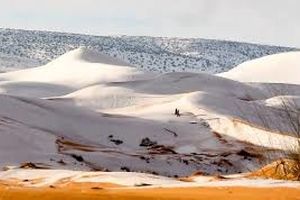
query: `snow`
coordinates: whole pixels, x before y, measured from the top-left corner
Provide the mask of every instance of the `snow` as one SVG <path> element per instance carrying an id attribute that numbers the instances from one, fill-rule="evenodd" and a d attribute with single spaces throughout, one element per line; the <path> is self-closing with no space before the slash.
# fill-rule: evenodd
<path id="1" fill-rule="evenodd" d="M 134 80 L 135 77 L 142 76 L 144 73 L 129 65 L 124 63 L 122 63 L 116 59 L 116 63 L 112 64 L 106 56 L 84 48 L 79 48 L 68 53 L 44 66 L 40 67 L 17 71 L 6 73 L 0 75 L 0 80 L 6 81 L 23 82 L 38 82 L 50 84 L 63 86 L 71 88 L 76 88 L 90 85 L 98 83 L 101 83 L 119 81 L 127 81 Z M 96 62 L 93 58 L 100 60 L 102 62 Z M 114 74 L 110 73 L 114 68 Z"/>
<path id="2" fill-rule="evenodd" d="M 292 181 L 286 181 L 255 179 L 248 179 L 244 178 L 240 175 L 227 176 L 225 180 L 218 180 L 210 176 L 200 176 L 192 177 L 191 182 L 184 182 L 174 178 L 169 178 L 161 176 L 140 173 L 126 172 L 86 172 L 80 171 L 58 170 L 26 170 L 15 169 L 1 172 L 0 173 L 0 180 L 4 181 L 8 181 L 12 180 L 17 183 L 27 187 L 35 187 L 48 186 L 63 183 L 67 180 L 73 183 L 110 183 L 130 187 L 135 187 L 137 190 L 139 185 L 148 184 L 147 188 L 156 188 L 181 187 L 232 187 L 237 186 L 256 187 L 300 187 L 300 184 Z M 24 182 L 25 178 L 29 181 Z M 40 180 L 38 181 L 31 181 L 32 180 Z"/>
<path id="3" fill-rule="evenodd" d="M 220 76 L 240 81 L 245 82 L 260 82 L 277 83 L 281 83 L 300 84 L 299 73 L 300 75 L 300 52 L 298 51 L 296 52 L 291 52 L 272 55 L 260 58 L 246 62 L 241 64 L 235 68 L 227 72 L 219 74 Z"/>
<path id="4" fill-rule="evenodd" d="M 84 48 L 71 51 L 43 66 L 0 74 L 0 167 L 15 166 L 16 169 L 0 172 L 0 179 L 35 177 L 42 177 L 48 185 L 69 176 L 74 181 L 105 181 L 133 186 L 144 181 L 161 186 L 185 184 L 174 179 L 149 175 L 151 173 L 163 176 L 187 176 L 197 171 L 210 175 L 217 174 L 233 174 L 256 169 L 262 166 L 262 159 L 266 159 L 268 150 L 280 153 L 293 150 L 299 141 L 293 133 L 293 126 L 288 123 L 287 113 L 280 109 L 280 99 L 299 100 L 299 90 L 298 79 L 288 78 L 289 72 L 284 73 L 283 65 L 279 66 L 281 74 L 267 74 L 253 68 L 254 72 L 269 80 L 284 80 L 288 83 L 250 83 L 242 76 L 236 80 L 209 74 L 188 72 L 175 72 L 159 74 L 142 71 L 118 59 Z M 255 181 L 239 179 L 227 182 L 219 181 L 211 183 L 200 179 L 193 185 L 254 185 Z M 23 170 L 18 168 L 24 163 L 33 163 L 38 166 L 46 166 L 50 170 Z M 142 146 L 142 139 L 149 138 L 152 144 Z M 94 174 L 89 170 L 112 171 L 112 173 L 98 172 Z M 287 53 L 285 57 L 292 64 L 295 59 L 288 59 L 292 53 Z M 96 179 L 82 178 L 86 175 L 96 175 Z M 173 115 L 176 108 L 180 110 L 180 117 Z M 262 181 L 261 185 L 271 185 L 272 181 Z M 247 152 L 250 156 L 240 155 L 242 150 Z M 123 173 L 119 171 L 130 171 L 135 173 Z M 267 88 L 274 88 L 274 92 L 270 92 Z M 147 175 L 135 172 L 149 173 Z"/>
<path id="5" fill-rule="evenodd" d="M 144 71 L 167 72 L 181 71 L 215 73 L 224 72 L 245 61 L 264 56 L 281 52 L 292 51 L 296 49 L 291 48 L 260 45 L 226 41 L 201 39 L 195 38 L 171 38 L 157 37 L 135 36 L 97 36 L 55 32 L 6 29 L 0 29 L 0 39 L 1 43 L 0 50 L 0 72 L 40 66 L 45 64 L 70 51 L 78 48 L 83 47 L 97 51 L 110 56 L 119 58 Z"/>

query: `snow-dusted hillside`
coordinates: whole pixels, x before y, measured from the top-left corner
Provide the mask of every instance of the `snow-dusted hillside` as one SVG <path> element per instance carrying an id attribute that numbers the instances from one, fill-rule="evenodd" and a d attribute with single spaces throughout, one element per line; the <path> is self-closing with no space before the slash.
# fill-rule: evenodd
<path id="1" fill-rule="evenodd" d="M 9 71 L 22 68 L 33 67 L 45 64 L 63 54 L 79 47 L 86 47 L 121 59 L 145 71 L 169 72 L 176 71 L 201 71 L 211 73 L 217 73 L 226 71 L 239 64 L 245 61 L 275 53 L 296 50 L 291 48 L 277 47 L 243 43 L 213 40 L 197 39 L 164 38 L 146 37 L 113 36 L 95 36 L 53 32 L 0 29 L 0 71 Z"/>

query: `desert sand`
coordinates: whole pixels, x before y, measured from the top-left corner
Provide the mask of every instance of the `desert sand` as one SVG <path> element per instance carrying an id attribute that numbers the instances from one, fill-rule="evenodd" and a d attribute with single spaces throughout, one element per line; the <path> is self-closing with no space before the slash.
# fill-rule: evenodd
<path id="1" fill-rule="evenodd" d="M 173 199 L 204 200 L 208 199 L 229 200 L 259 200 L 276 199 L 287 200 L 298 199 L 300 194 L 300 190 L 295 188 L 260 188 L 236 187 L 211 187 L 207 188 L 203 187 L 195 188 L 158 188 L 152 189 L 142 188 L 134 189 L 114 188 L 99 186 L 93 186 L 88 184 L 84 185 L 58 188 L 32 188 L 14 187 L 8 188 L 4 186 L 0 187 L 0 199 L 3 200 L 24 200 L 22 199 L 35 200 L 39 199 L 52 200 L 64 198 L 65 200 L 72 199 L 90 200 L 93 199 L 124 199 L 128 200 L 149 199 L 164 199 L 168 200 Z"/>

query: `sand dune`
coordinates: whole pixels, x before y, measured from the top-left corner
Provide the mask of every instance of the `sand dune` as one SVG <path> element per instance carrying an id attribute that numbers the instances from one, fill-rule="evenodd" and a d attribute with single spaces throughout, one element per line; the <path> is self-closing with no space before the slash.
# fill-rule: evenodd
<path id="1" fill-rule="evenodd" d="M 260 82 L 277 83 L 281 83 L 300 84 L 299 73 L 300 75 L 300 52 L 291 52 L 287 53 L 283 53 L 272 55 L 257 59 L 246 62 L 238 66 L 227 72 L 219 74 L 220 76 L 232 79 L 243 82 Z"/>
<path id="2" fill-rule="evenodd" d="M 80 48 L 69 52 L 44 66 L 0 74 L 1 86 L 1 90 L 9 94 L 16 95 L 42 97 L 52 96 L 65 94 L 90 85 L 111 82 L 116 82 L 129 81 L 139 79 L 145 79 L 152 76 L 150 74 L 145 77 L 144 73 L 125 63 L 114 58 L 111 58 L 105 55 L 83 48 Z M 51 92 L 47 93 L 50 88 Z"/>
<path id="3" fill-rule="evenodd" d="M 67 177 L 70 182 L 89 173 L 84 171 L 124 171 L 124 174 L 111 173 L 103 174 L 115 178 L 103 181 L 114 184 L 121 184 L 122 176 L 143 177 L 143 181 L 152 180 L 151 184 L 157 184 L 154 180 L 165 181 L 163 185 L 173 187 L 175 183 L 181 186 L 187 184 L 179 180 L 127 172 L 140 172 L 172 177 L 187 176 L 197 171 L 205 175 L 246 173 L 259 168 L 270 158 L 268 152 L 272 151 L 275 160 L 287 151 L 291 151 L 298 142 L 298 138 L 294 134 L 286 112 L 280 108 L 283 99 L 299 103 L 298 52 L 276 55 L 249 62 L 219 76 L 200 73 L 190 73 L 178 72 L 162 74 L 145 73 L 119 60 L 86 49 L 80 48 L 66 54 L 44 66 L 0 74 L 0 166 L 6 169 L 13 169 L 6 172 L 0 172 L 0 180 L 7 180 L 8 177 L 20 180 L 35 176 L 44 180 L 56 181 Z M 65 171 L 38 171 L 37 169 L 18 171 L 23 168 L 46 168 L 50 170 L 67 170 Z M 209 186 L 209 182 L 199 182 L 195 186 Z M 175 108 L 179 109 L 180 117 L 174 114 Z M 251 180 L 236 185 L 250 185 Z M 216 182 L 225 186 L 231 182 Z M 97 177 L 94 181 L 99 182 L 102 177 Z M 52 173 L 62 175 L 55 178 Z M 28 172 L 41 172 L 34 175 Z M 272 184 L 266 181 L 265 185 Z M 290 67 L 288 71 L 286 65 Z"/>

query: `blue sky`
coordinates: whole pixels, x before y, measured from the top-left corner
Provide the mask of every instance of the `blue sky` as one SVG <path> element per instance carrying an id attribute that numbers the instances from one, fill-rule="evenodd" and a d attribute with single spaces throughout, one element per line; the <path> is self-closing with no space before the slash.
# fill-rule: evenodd
<path id="1" fill-rule="evenodd" d="M 14 28 L 47 30 L 82 33 L 101 35 L 143 35 L 158 36 L 181 37 L 193 37 L 210 38 L 254 42 L 258 43 L 300 47 L 300 0 L 0 0 L 0 27 L 7 28 Z"/>

